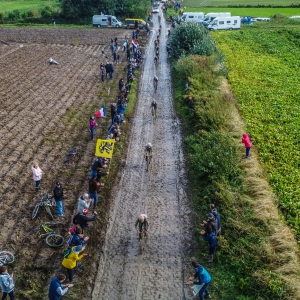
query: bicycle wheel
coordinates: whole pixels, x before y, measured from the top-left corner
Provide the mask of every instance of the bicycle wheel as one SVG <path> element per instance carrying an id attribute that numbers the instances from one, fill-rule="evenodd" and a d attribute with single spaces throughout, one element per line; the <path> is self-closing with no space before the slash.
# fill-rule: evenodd
<path id="1" fill-rule="evenodd" d="M 62 246 L 64 242 L 64 238 L 59 234 L 53 233 L 54 234 L 49 234 L 46 239 L 46 244 L 51 247 L 58 247 Z"/>
<path id="2" fill-rule="evenodd" d="M 149 170 L 150 158 L 151 157 L 147 156 L 147 172 Z"/>
<path id="3" fill-rule="evenodd" d="M 47 205 L 43 206 L 45 207 L 45 209 L 50 216 L 51 216 L 52 220 L 54 219 L 54 218 L 51 211 L 50 207 Z"/>
<path id="4" fill-rule="evenodd" d="M 7 251 L 0 251 L 0 264 L 1 266 L 7 264 L 9 264 L 14 262 L 14 255 L 11 253 Z"/>
<path id="5" fill-rule="evenodd" d="M 38 213 L 40 206 L 40 205 L 38 202 L 35 206 L 35 207 L 32 214 L 32 220 L 35 219 Z"/>

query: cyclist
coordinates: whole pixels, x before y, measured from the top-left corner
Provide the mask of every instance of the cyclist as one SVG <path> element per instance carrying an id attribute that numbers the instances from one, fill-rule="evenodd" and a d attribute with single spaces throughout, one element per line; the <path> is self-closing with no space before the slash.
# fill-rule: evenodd
<path id="1" fill-rule="evenodd" d="M 170 27 L 168 30 L 168 37 L 170 37 L 171 33 Z"/>
<path id="2" fill-rule="evenodd" d="M 156 113 L 157 107 L 157 103 L 154 99 L 151 104 L 151 107 L 153 118 L 156 119 Z"/>
<path id="3" fill-rule="evenodd" d="M 158 77 L 155 75 L 153 79 L 153 83 L 155 91 L 157 90 L 158 81 Z"/>
<path id="4" fill-rule="evenodd" d="M 148 236 L 147 232 L 149 224 L 147 219 L 147 215 L 145 214 L 141 214 L 138 218 L 135 224 L 135 228 L 138 229 L 139 235 L 139 239 L 140 241 L 142 237 L 142 233 L 144 230 L 146 238 Z"/>
<path id="5" fill-rule="evenodd" d="M 146 161 L 148 157 L 152 157 L 152 144 L 149 142 L 148 142 L 145 148 L 145 154 L 144 154 Z"/>

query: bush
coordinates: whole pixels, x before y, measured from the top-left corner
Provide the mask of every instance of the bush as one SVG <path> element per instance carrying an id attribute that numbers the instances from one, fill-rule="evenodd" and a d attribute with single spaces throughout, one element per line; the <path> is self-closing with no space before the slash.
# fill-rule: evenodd
<path id="1" fill-rule="evenodd" d="M 208 30 L 203 26 L 195 23 L 187 22 L 177 26 L 172 36 L 171 41 L 171 46 L 172 50 L 171 54 L 173 58 L 178 59 L 181 55 L 195 54 L 209 56 L 216 51 L 216 47 L 214 42 Z"/>

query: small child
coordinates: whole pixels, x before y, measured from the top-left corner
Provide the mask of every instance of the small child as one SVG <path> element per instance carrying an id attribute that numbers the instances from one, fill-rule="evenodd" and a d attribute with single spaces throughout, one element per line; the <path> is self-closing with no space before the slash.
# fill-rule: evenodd
<path id="1" fill-rule="evenodd" d="M 7 271 L 7 267 L 3 266 L 0 266 L 0 287 L 3 293 L 2 299 L 6 299 L 7 294 L 8 294 L 11 300 L 15 300 L 14 294 L 14 290 L 13 273 L 10 276 Z"/>

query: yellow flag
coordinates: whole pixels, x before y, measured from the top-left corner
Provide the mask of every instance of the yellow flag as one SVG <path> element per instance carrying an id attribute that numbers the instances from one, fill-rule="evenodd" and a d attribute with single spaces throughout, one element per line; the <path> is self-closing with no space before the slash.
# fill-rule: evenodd
<path id="1" fill-rule="evenodd" d="M 112 158 L 113 151 L 114 147 L 115 140 L 113 139 L 108 140 L 104 140 L 98 139 L 96 144 L 95 155 L 95 156 L 100 157 L 108 158 Z"/>

